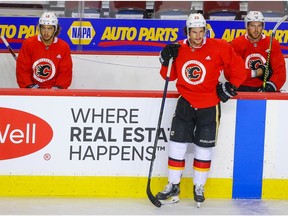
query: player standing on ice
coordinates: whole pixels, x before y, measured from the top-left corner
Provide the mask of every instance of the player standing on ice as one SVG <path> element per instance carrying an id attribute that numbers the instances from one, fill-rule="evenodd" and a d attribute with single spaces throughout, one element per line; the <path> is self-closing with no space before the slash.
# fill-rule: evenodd
<path id="1" fill-rule="evenodd" d="M 38 28 L 40 34 L 31 37 L 25 40 L 23 43 L 18 56 L 16 64 L 16 74 L 17 82 L 20 88 L 52 88 L 67 89 L 70 85 L 72 81 L 72 59 L 69 45 L 63 40 L 57 37 L 60 32 L 60 27 L 57 16 L 52 12 L 44 12 L 39 20 Z"/>
<path id="2" fill-rule="evenodd" d="M 247 79 L 236 91 L 244 91 L 255 92 L 259 91 L 272 92 L 280 91 L 286 80 L 286 70 L 285 61 L 281 51 L 279 42 L 273 38 L 272 45 L 270 60 L 269 65 L 266 64 L 269 49 L 270 37 L 263 34 L 263 30 L 265 26 L 264 18 L 263 14 L 259 11 L 250 11 L 245 18 L 245 22 L 246 34 L 238 37 L 234 39 L 231 43 L 237 54 L 239 54 L 244 61 L 247 75 Z M 262 85 L 264 80 L 265 67 L 268 67 L 268 74 L 266 82 L 265 89 L 262 89 Z"/>
<path id="3" fill-rule="evenodd" d="M 158 193 L 155 197 L 163 204 L 179 202 L 180 186 L 180 181 L 185 165 L 185 156 L 188 144 L 193 144 L 194 152 L 193 172 L 194 194 L 194 199 L 199 207 L 204 200 L 204 188 L 211 164 L 212 154 L 212 150 L 216 143 L 221 114 L 220 107 L 220 101 L 224 102 L 236 95 L 236 90 L 246 78 L 246 73 L 243 60 L 238 56 L 227 42 L 221 39 L 216 39 L 206 38 L 206 21 L 201 14 L 192 14 L 187 18 L 185 32 L 188 38 L 173 44 L 168 45 L 161 51 L 160 58 L 162 65 L 160 73 L 164 79 L 167 73 L 167 66 L 170 58 L 174 58 L 171 70 L 170 81 L 177 80 L 176 86 L 180 95 L 172 122 L 171 128 L 170 139 L 168 143 L 168 183 L 163 191 Z M 229 74 L 225 72 L 225 77 L 229 77 L 228 82 L 223 83 L 219 83 L 220 72 L 224 66 L 230 69 Z"/>

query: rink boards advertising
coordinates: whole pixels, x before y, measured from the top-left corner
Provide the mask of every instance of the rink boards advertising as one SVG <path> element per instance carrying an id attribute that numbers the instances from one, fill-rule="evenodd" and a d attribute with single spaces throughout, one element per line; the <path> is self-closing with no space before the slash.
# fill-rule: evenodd
<path id="1" fill-rule="evenodd" d="M 145 197 L 145 189 L 149 164 L 151 160 L 159 109 L 161 101 L 161 93 L 131 93 L 109 91 L 105 92 L 72 90 L 55 91 L 39 90 L 31 91 L 8 90 L 0 90 L 1 95 L 0 112 L 1 119 L 0 126 L 0 182 L 2 186 L 1 195 L 52 195 L 114 197 Z M 206 188 L 207 197 L 224 198 L 287 198 L 287 186 L 288 172 L 284 165 L 288 163 L 286 155 L 287 145 L 282 141 L 288 139 L 286 131 L 287 115 L 283 115 L 288 108 L 288 96 L 282 92 L 271 96 L 261 96 L 253 100 L 244 97 L 232 100 L 222 105 L 223 112 L 218 141 L 214 153 L 212 166 Z M 178 95 L 177 93 L 169 93 L 166 104 L 157 149 L 157 155 L 154 167 L 152 184 L 153 190 L 161 190 L 167 179 L 167 143 L 169 135 L 171 121 Z M 183 191 L 182 197 L 191 197 L 192 192 L 191 181 L 192 174 L 191 167 L 193 163 L 193 149 L 188 149 L 182 187 L 188 187 L 187 191 Z M 279 190 L 271 190 L 275 185 Z"/>
<path id="2" fill-rule="evenodd" d="M 85 91 L 73 90 L 53 91 L 37 90 L 29 91 L 21 89 L 8 90 L 2 89 L 0 93 L 0 161 L 0 183 L 2 196 L 81 196 L 108 197 L 146 197 L 145 190 L 161 99 L 161 93 L 135 93 Z M 285 130 L 288 120 L 285 114 L 288 107 L 286 93 L 276 93 L 274 98 L 270 98 L 265 95 L 259 98 L 238 98 L 222 105 L 223 112 L 217 146 L 214 151 L 211 172 L 205 189 L 207 198 L 288 198 L 288 170 L 286 166 L 288 159 L 285 154 L 288 150 L 284 140 L 288 140 L 287 134 Z M 59 18 L 62 29 L 60 37 L 70 44 L 72 52 L 126 55 L 133 53 L 141 55 L 156 55 L 164 45 L 185 38 L 184 29 L 185 21 L 104 19 L 85 19 L 80 23 L 78 19 L 70 18 Z M 166 103 L 153 173 L 152 188 L 153 192 L 162 190 L 167 180 L 167 145 L 171 121 L 178 95 L 169 93 Z M 37 18 L 1 17 L 0 34 L 6 38 L 14 50 L 18 51 L 24 39 L 37 33 Z M 245 32 L 243 21 L 208 21 L 208 37 L 221 38 L 229 41 Z M 189 149 L 186 162 L 188 167 L 185 169 L 181 186 L 187 188 L 180 193 L 182 197 L 192 197 L 191 172 L 193 149 Z M 280 42 L 283 54 L 287 54 L 287 24 L 285 21 L 276 32 L 275 38 Z M 276 22 L 266 22 L 264 28 L 272 30 L 265 33 L 270 35 Z M 4 42 L 0 41 L 0 51 L 7 52 Z"/>
<path id="3" fill-rule="evenodd" d="M 61 30 L 60 37 L 69 43 L 72 51 L 103 52 L 116 52 L 122 54 L 134 52 L 141 53 L 149 53 L 158 52 L 165 44 L 186 38 L 184 34 L 185 20 L 157 20 L 143 19 L 139 20 L 131 19 L 84 19 L 80 22 L 77 18 L 59 18 L 59 22 L 61 26 Z M 37 33 L 37 28 L 38 18 L 32 17 L 1 17 L 0 34 L 6 37 L 12 48 L 18 51 L 24 39 Z M 208 30 L 207 37 L 221 38 L 229 42 L 236 37 L 245 33 L 244 21 L 218 21 L 208 20 Z M 275 37 L 281 45 L 283 54 L 288 54 L 288 49 L 287 45 L 288 37 L 288 25 L 285 21 L 280 26 L 276 32 Z M 273 28 L 277 22 L 265 22 L 265 27 L 264 34 L 271 35 Z M 6 49 L 5 45 L 0 41 L 0 49 Z"/>

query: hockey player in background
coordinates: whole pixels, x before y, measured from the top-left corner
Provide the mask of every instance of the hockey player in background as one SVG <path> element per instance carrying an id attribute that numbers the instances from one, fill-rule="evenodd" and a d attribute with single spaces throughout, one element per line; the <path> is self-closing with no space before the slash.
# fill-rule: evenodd
<path id="1" fill-rule="evenodd" d="M 264 18 L 263 14 L 259 11 L 250 11 L 245 18 L 245 22 L 246 34 L 238 37 L 232 40 L 231 44 L 235 50 L 237 54 L 239 54 L 244 61 L 247 75 L 246 81 L 239 87 L 237 91 L 246 91 L 255 92 L 259 91 L 272 92 L 280 91 L 286 80 L 286 72 L 285 61 L 281 51 L 279 42 L 273 38 L 269 65 L 266 65 L 269 48 L 270 40 L 270 36 L 266 36 L 262 33 L 265 26 Z M 262 88 L 264 77 L 265 67 L 268 67 L 268 74 L 266 82 L 265 89 Z"/>
<path id="2" fill-rule="evenodd" d="M 168 183 L 163 191 L 156 194 L 156 198 L 163 204 L 179 202 L 180 186 L 180 181 L 185 165 L 185 155 L 189 144 L 193 145 L 194 152 L 193 173 L 193 189 L 194 199 L 198 206 L 205 200 L 204 193 L 204 188 L 211 165 L 212 151 L 216 144 L 221 113 L 220 108 L 220 101 L 225 102 L 237 94 L 236 91 L 246 78 L 246 73 L 243 60 L 236 54 L 228 42 L 221 39 L 206 38 L 206 21 L 201 14 L 196 13 L 189 16 L 186 22 L 185 32 L 187 38 L 176 43 L 167 45 L 162 50 L 160 54 L 161 69 L 160 73 L 163 78 L 166 78 L 169 59 L 173 58 L 171 70 L 170 81 L 177 80 L 176 85 L 177 89 L 180 94 L 172 121 L 170 137 L 168 144 Z M 222 70 L 224 66 L 229 68 L 229 73 L 225 72 L 225 77 L 229 77 L 228 81 L 222 83 L 218 81 Z"/>
<path id="3" fill-rule="evenodd" d="M 72 59 L 69 45 L 63 40 L 57 37 L 60 32 L 60 27 L 57 16 L 52 12 L 44 12 L 39 19 L 38 30 L 39 28 L 39 34 L 26 39 L 23 43 L 18 56 L 16 64 L 16 74 L 17 82 L 20 88 L 46 88 L 65 89 L 69 87 L 72 81 Z"/>

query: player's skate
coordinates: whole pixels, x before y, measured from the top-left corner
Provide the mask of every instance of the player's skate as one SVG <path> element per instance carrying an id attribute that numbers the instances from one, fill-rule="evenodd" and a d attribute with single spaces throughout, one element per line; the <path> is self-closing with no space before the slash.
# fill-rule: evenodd
<path id="1" fill-rule="evenodd" d="M 178 196 L 180 193 L 180 184 L 174 184 L 168 183 L 165 187 L 165 189 L 161 192 L 159 192 L 156 196 L 156 197 L 161 203 L 162 204 L 170 204 L 179 202 L 179 198 Z"/>
<path id="2" fill-rule="evenodd" d="M 194 185 L 194 199 L 198 208 L 200 207 L 201 203 L 203 203 L 205 199 L 204 194 L 204 186 L 202 185 Z"/>

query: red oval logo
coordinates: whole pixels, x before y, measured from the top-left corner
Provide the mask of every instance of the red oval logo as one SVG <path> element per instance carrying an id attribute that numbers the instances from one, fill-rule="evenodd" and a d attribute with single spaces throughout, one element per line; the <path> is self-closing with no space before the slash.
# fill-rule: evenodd
<path id="1" fill-rule="evenodd" d="M 30 113 L 18 110 L 7 108 L 0 108 L 0 160 L 16 158 L 31 154 L 43 148 L 48 145 L 51 140 L 53 136 L 53 131 L 51 127 L 47 122 L 40 118 Z"/>

